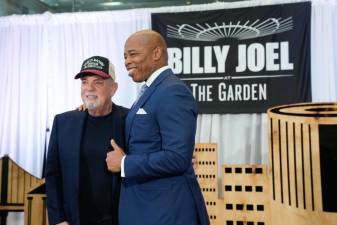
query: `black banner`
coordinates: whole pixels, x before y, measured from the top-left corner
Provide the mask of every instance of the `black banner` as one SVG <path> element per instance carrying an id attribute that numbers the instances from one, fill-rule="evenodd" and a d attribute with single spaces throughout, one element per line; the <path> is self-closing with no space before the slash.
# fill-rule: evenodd
<path id="1" fill-rule="evenodd" d="M 278 105 L 300 102 L 311 101 L 310 64 L 310 28 L 311 6 L 309 2 L 300 3 L 243 8 L 193 12 L 175 13 L 158 13 L 152 14 L 152 29 L 161 33 L 166 40 L 168 45 L 169 65 L 177 75 L 189 85 L 199 105 L 199 113 L 265 113 L 267 108 Z"/>

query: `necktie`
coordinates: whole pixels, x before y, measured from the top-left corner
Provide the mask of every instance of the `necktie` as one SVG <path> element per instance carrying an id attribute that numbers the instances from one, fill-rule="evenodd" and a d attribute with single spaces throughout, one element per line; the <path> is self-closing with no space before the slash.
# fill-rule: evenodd
<path id="1" fill-rule="evenodd" d="M 148 87 L 145 83 L 143 86 L 142 84 L 142 86 L 136 100 L 133 105 L 135 105 L 146 90 Z"/>

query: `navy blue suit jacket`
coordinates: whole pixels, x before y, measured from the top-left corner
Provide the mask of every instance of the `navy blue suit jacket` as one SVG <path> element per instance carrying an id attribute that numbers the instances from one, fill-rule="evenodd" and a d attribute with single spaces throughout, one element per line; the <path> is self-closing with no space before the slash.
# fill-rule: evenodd
<path id="1" fill-rule="evenodd" d="M 79 173 L 80 175 L 79 166 L 80 152 L 82 135 L 85 123 L 87 112 L 69 111 L 55 116 L 48 149 L 46 168 L 46 182 L 47 204 L 49 223 L 50 225 L 54 225 L 63 221 L 68 221 L 70 225 L 80 225 L 79 216 Z M 120 146 L 124 146 L 124 135 L 125 117 L 128 110 L 120 106 L 113 105 L 114 123 L 111 125 L 114 126 L 114 133 L 113 137 Z M 117 176 L 113 176 L 113 188 L 119 188 L 120 182 Z M 111 212 L 116 214 L 118 212 Z"/>
<path id="2" fill-rule="evenodd" d="M 127 155 L 124 162 L 125 177 L 122 181 L 119 212 L 120 218 L 120 225 L 208 225 L 209 221 L 204 201 L 192 167 L 191 161 L 194 148 L 197 113 L 196 103 L 188 87 L 168 69 L 161 73 L 130 110 L 127 117 L 125 130 L 127 149 Z M 141 109 L 145 110 L 146 114 L 137 113 Z"/>

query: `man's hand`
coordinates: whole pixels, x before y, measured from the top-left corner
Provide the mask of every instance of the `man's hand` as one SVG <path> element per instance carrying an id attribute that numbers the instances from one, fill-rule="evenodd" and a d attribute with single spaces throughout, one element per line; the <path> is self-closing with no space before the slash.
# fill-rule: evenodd
<path id="1" fill-rule="evenodd" d="M 123 157 L 125 154 L 122 148 L 121 148 L 117 145 L 113 139 L 111 139 L 111 145 L 113 149 L 114 150 L 109 152 L 108 151 L 106 160 L 107 166 L 109 171 L 114 172 L 120 172 L 121 170 L 121 161 Z"/>
<path id="2" fill-rule="evenodd" d="M 65 221 L 57 224 L 55 225 L 69 225 L 69 223 Z"/>
<path id="3" fill-rule="evenodd" d="M 76 110 L 82 112 L 86 110 L 86 108 L 84 104 L 80 105 L 80 106 L 76 108 Z"/>
<path id="4" fill-rule="evenodd" d="M 198 163 L 197 157 L 195 153 L 193 153 L 192 158 L 192 165 L 194 170 L 196 170 Z"/>

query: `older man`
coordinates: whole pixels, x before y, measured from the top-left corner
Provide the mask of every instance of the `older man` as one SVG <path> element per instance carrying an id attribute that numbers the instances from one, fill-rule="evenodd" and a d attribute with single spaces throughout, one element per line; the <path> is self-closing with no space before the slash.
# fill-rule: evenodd
<path id="1" fill-rule="evenodd" d="M 112 143 L 114 151 L 108 153 L 107 164 L 110 171 L 117 172 L 121 171 L 122 179 L 119 214 L 120 218 L 120 225 L 208 225 L 209 221 L 204 201 L 192 167 L 191 160 L 194 147 L 197 112 L 196 103 L 189 89 L 180 79 L 176 77 L 167 65 L 167 49 L 165 41 L 159 33 L 149 30 L 134 33 L 128 38 L 125 44 L 124 50 L 125 66 L 134 82 L 145 82 L 142 88 L 141 95 L 136 101 L 130 110 L 126 119 L 125 135 L 127 155 L 124 156 L 123 148 L 116 143 Z"/>
<path id="2" fill-rule="evenodd" d="M 46 181 L 47 205 L 50 225 L 118 225 L 118 204 L 120 185 L 120 175 L 114 174 L 107 170 L 106 161 L 106 155 L 110 147 L 110 139 L 114 139 L 119 145 L 124 146 L 124 123 L 127 109 L 114 104 L 111 100 L 117 89 L 114 70 L 112 65 L 106 57 L 94 56 L 84 61 L 80 73 L 76 74 L 75 79 L 81 79 L 81 96 L 87 111 L 71 111 L 55 116 L 48 151 L 46 169 Z"/>

